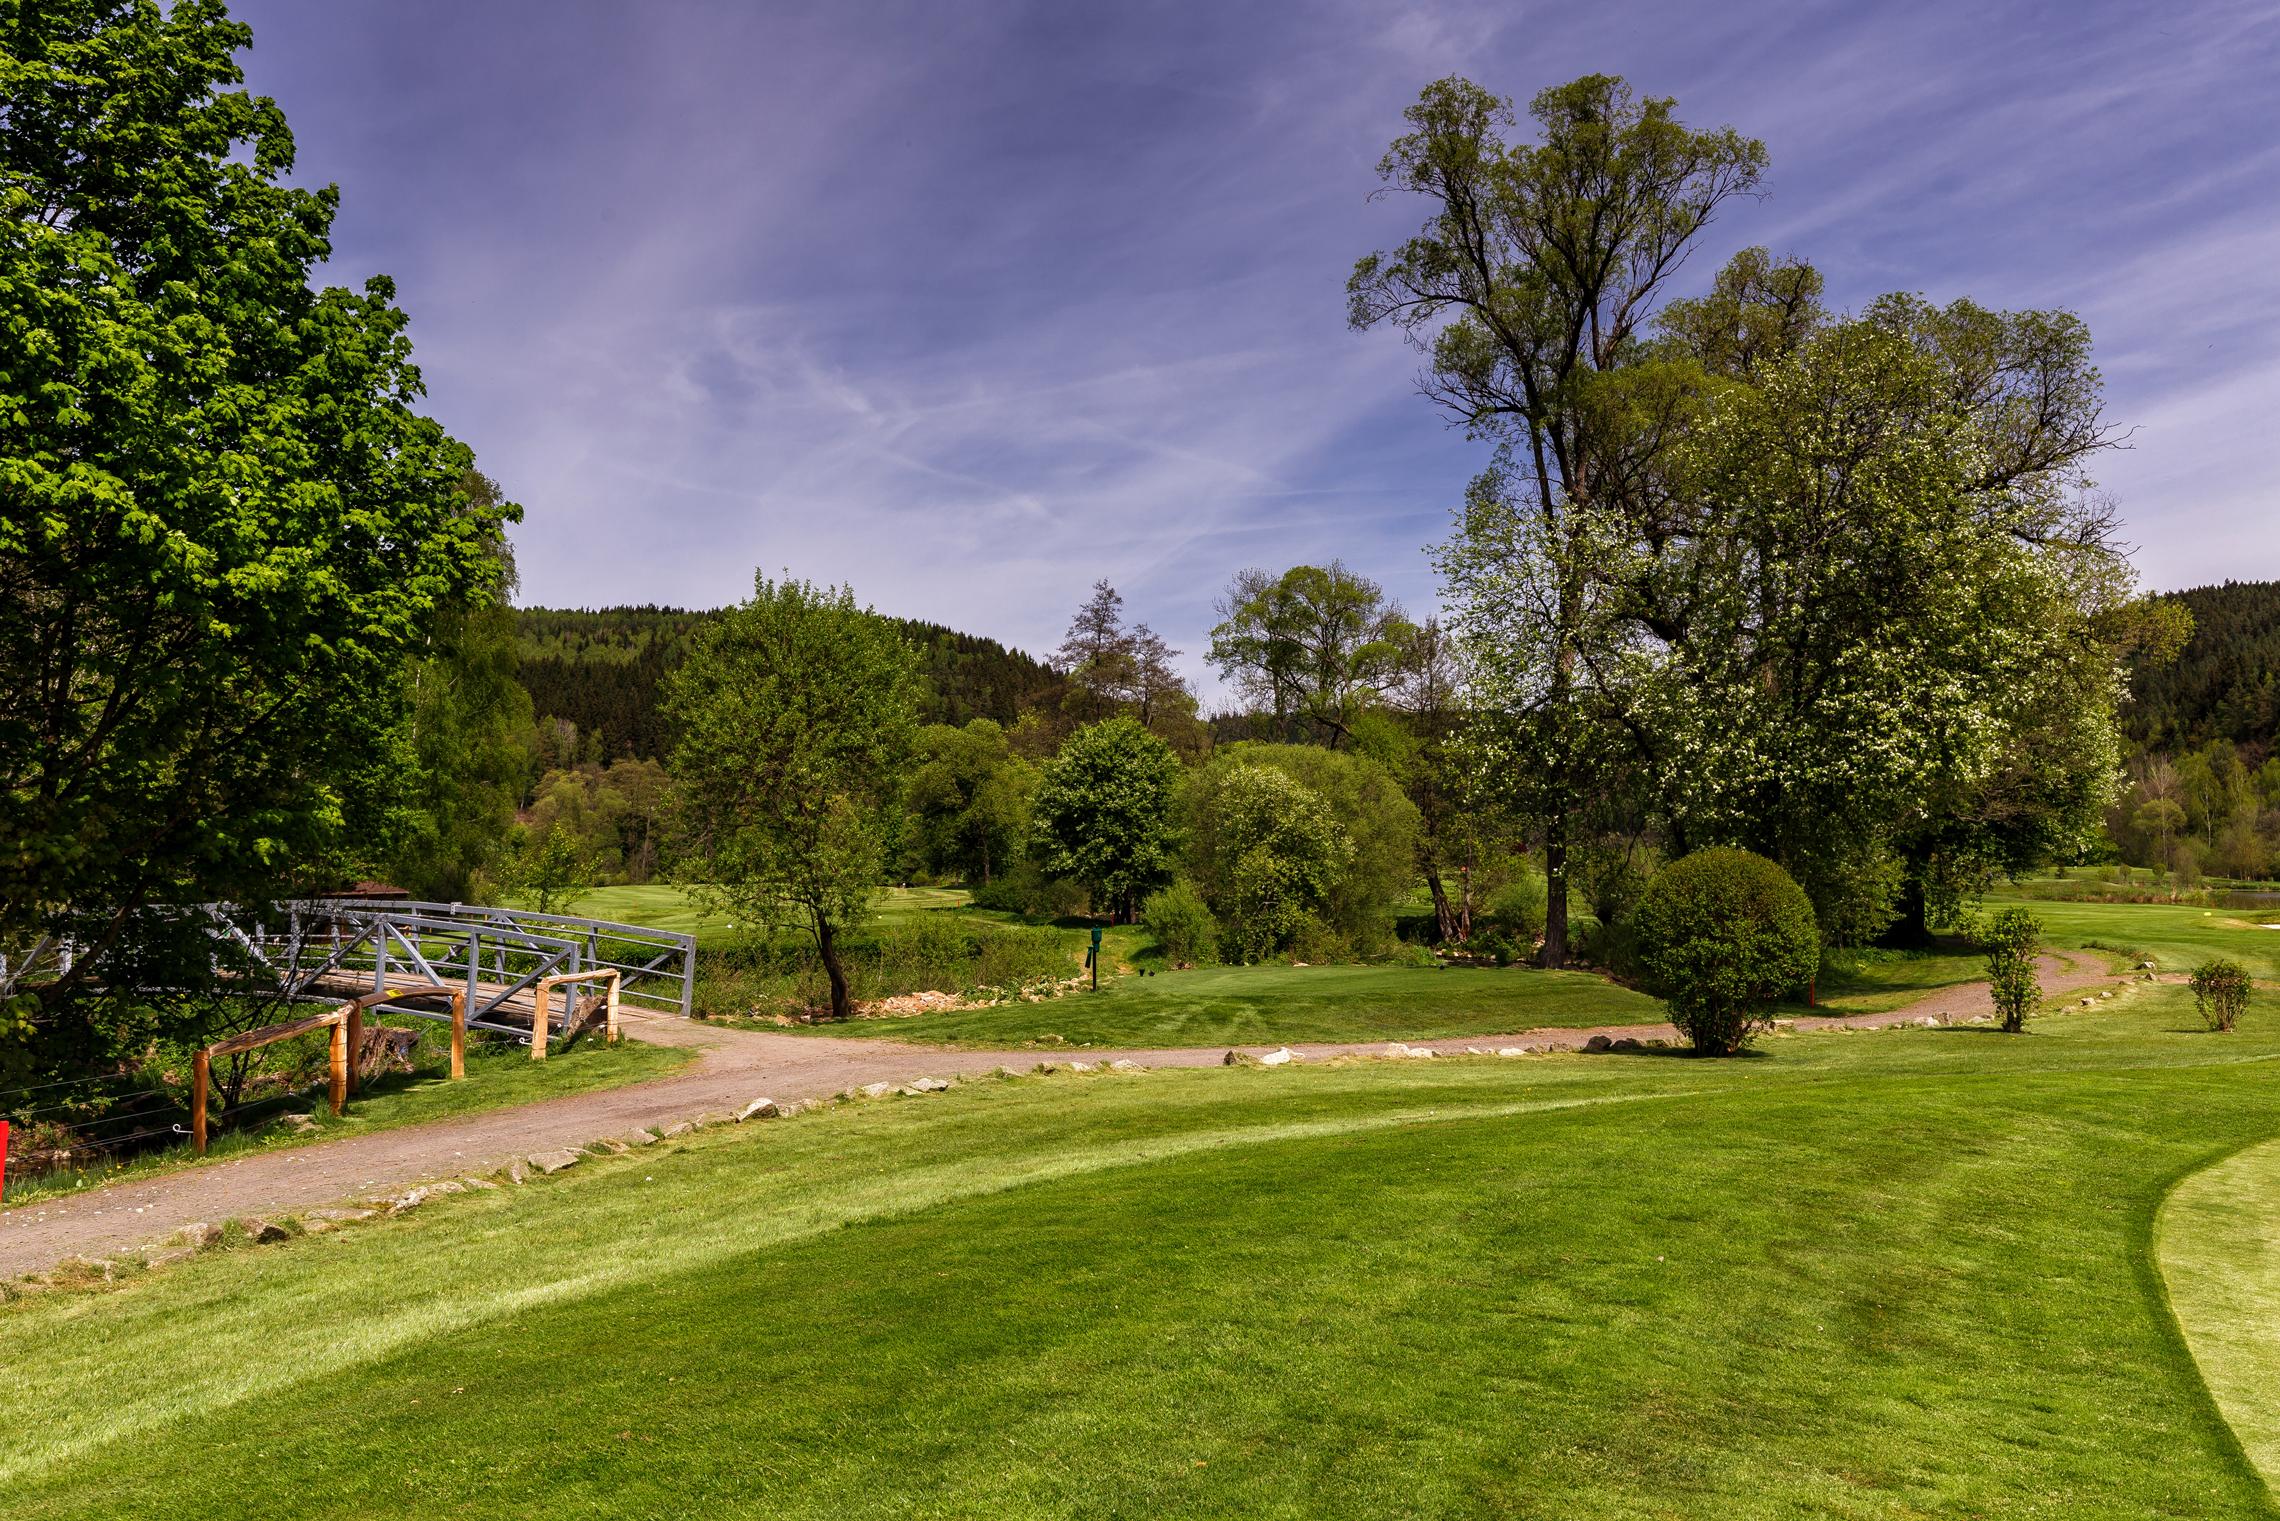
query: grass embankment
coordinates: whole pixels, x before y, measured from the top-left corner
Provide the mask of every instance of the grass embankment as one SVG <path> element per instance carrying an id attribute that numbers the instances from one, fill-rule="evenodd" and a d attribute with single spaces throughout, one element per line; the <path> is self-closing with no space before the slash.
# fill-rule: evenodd
<path id="1" fill-rule="evenodd" d="M 1962 1516 L 2271 1518 L 2273 1507 L 2203 1392 L 2150 1265 L 2154 1212 L 2174 1180 L 2274 1133 L 2280 1017 L 2260 1002 L 2238 1036 L 2177 1035 L 2182 990 L 2150 988 L 2018 1038 L 1962 1029 L 1780 1039 L 1750 1061 L 1573 1057 L 1006 1081 L 699 1136 L 500 1193 L 464 1195 L 365 1229 L 196 1260 L 105 1292 L 31 1299 L 0 1311 L 0 1513 L 29 1516 L 475 1513 L 520 1516 L 1417 1516 L 1753 1518 Z"/>
<path id="2" fill-rule="evenodd" d="M 2280 1141 L 2242 1151 L 2190 1176 L 2171 1196 L 2159 1216 L 2159 1257 L 2174 1310 L 2206 1382 L 2250 1458 L 2280 1491 Z"/>
<path id="3" fill-rule="evenodd" d="M 1660 1002 L 1590 974 L 1529 969 L 1266 964 L 1105 979 L 1099 992 L 1080 991 L 1059 998 L 820 1027 L 818 1031 L 947 1044 L 1018 1044 L 1052 1036 L 1072 1046 L 1133 1047 L 1378 1041 L 1511 1033 L 1539 1027 L 1570 1028 L 1659 1022 L 1664 1016 Z"/>
<path id="4" fill-rule="evenodd" d="M 12 1168 L 5 1181 L 5 1208 L 39 1203 L 109 1183 L 220 1162 L 255 1152 L 277 1150 L 666 1076 L 692 1058 L 693 1051 L 625 1041 L 613 1048 L 592 1037 L 553 1051 L 546 1062 L 534 1062 L 520 1043 L 470 1041 L 464 1081 L 448 1080 L 448 1034 L 438 1036 L 434 1024 L 419 1022 L 422 1038 L 411 1074 L 389 1074 L 366 1083 L 337 1119 L 329 1113 L 322 1086 L 283 1105 L 264 1104 L 261 1126 L 230 1129 L 231 1116 L 218 1114 L 207 1155 L 200 1159 L 186 1142 L 142 1153 L 123 1161 L 25 1176 Z M 288 1127 L 274 1118 L 281 1108 L 309 1115 L 311 1125 Z M 187 1126 L 187 1109 L 171 1117 Z"/>

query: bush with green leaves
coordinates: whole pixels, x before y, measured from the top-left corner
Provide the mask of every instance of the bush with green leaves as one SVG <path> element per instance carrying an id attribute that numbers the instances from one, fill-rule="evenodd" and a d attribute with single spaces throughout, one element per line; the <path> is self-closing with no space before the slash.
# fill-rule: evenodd
<path id="1" fill-rule="evenodd" d="M 1176 837 L 1173 815 L 1182 767 L 1167 744 L 1131 718 L 1118 717 L 1078 729 L 1042 768 L 1032 798 L 1032 849 L 1047 872 L 1085 884 L 1094 910 L 1129 923 L 1142 896 L 1170 878 Z"/>
<path id="2" fill-rule="evenodd" d="M 1091 903 L 1084 885 L 1069 879 L 1049 875 L 1032 860 L 1021 859 L 994 875 L 990 882 L 971 890 L 971 900 L 976 907 L 1010 913 L 1030 918 L 1061 919 L 1086 914 Z"/>
<path id="3" fill-rule="evenodd" d="M 1702 1055 L 1732 1055 L 1741 1049 L 1776 1001 L 1805 986 L 1817 967 L 1820 941 L 1810 899 L 1778 864 L 1742 849 L 1716 848 L 1696 852 L 1667 867 L 1650 882 L 1631 918 L 1639 964 L 1648 988 L 1668 1004 L 1672 1020 Z"/>
<path id="4" fill-rule="evenodd" d="M 1192 883 L 1180 879 L 1153 894 L 1143 904 L 1141 918 L 1165 959 L 1176 965 L 1207 965 L 1217 960 L 1218 925 L 1207 903 Z"/>
<path id="5" fill-rule="evenodd" d="M 2231 1032 L 2246 1007 L 2252 988 L 2251 976 L 2239 962 L 2226 958 L 2214 958 L 2196 969 L 2190 978 L 2197 1010 L 2212 1031 Z"/>
<path id="6" fill-rule="evenodd" d="M 1189 857 L 1195 883 L 1222 926 L 1222 951 L 1246 962 L 1285 949 L 1309 917 L 1318 916 L 1353 857 L 1353 845 L 1321 797 L 1282 770 L 1271 766 L 1239 764 L 1207 768 L 1190 791 Z"/>
<path id="7" fill-rule="evenodd" d="M 2035 962 L 2042 931 L 2040 921 L 2027 910 L 2012 907 L 1991 916 L 1978 930 L 1976 937 L 1986 953 L 1991 996 L 2000 1029 L 2019 1034 L 2027 1020 L 2041 1005 L 2041 993 Z"/>
<path id="8" fill-rule="evenodd" d="M 1529 863 L 1521 862 L 1510 880 L 1492 892 L 1486 901 L 1484 919 L 1488 930 L 1520 947 L 1532 947 L 1545 931 L 1548 894 L 1545 878 Z"/>

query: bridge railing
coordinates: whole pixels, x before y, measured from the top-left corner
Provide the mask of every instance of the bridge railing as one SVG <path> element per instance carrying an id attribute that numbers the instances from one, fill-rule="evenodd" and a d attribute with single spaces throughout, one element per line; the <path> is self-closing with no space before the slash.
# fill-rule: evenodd
<path id="1" fill-rule="evenodd" d="M 606 921 L 458 904 L 314 898 L 280 906 L 282 923 L 242 926 L 219 914 L 216 927 L 271 970 L 285 990 L 295 993 L 354 982 L 382 992 L 393 974 L 456 987 L 465 994 L 468 1027 L 524 1033 L 536 1010 L 536 991 L 546 980 L 614 970 L 624 1003 L 656 1012 L 687 1016 L 693 1001 L 695 946 L 693 936 Z M 400 1011 L 444 1017 L 433 1011 L 406 1005 Z"/>

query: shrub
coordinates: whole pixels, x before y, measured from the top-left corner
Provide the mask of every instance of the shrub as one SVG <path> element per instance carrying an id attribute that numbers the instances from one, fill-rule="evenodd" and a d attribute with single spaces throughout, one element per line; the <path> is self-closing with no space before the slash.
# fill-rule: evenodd
<path id="1" fill-rule="evenodd" d="M 1149 896 L 1143 904 L 1141 919 L 1167 961 L 1177 964 L 1204 965 L 1217 960 L 1218 926 L 1209 908 L 1193 884 L 1181 879 Z"/>
<path id="2" fill-rule="evenodd" d="M 990 882 L 974 889 L 970 897 L 975 906 L 1028 917 L 1056 919 L 1083 914 L 1089 906 L 1089 897 L 1081 883 L 1049 875 L 1033 861 L 1019 860 L 993 877 Z"/>
<path id="3" fill-rule="evenodd" d="M 1523 862 L 1513 879 L 1493 892 L 1487 900 L 1484 917 L 1491 932 L 1523 948 L 1533 946 L 1544 933 L 1548 902 L 1548 889 L 1544 878 L 1529 864 Z"/>
<path id="4" fill-rule="evenodd" d="M 1650 990 L 1666 1002 L 1674 1022 L 1702 1055 L 1732 1055 L 1743 1047 L 1770 1004 L 1808 982 L 1818 963 L 1819 939 L 1811 903 L 1797 883 L 1775 863 L 1746 851 L 1720 848 L 1696 852 L 1665 869 L 1648 886 L 1631 918 L 1639 963 Z"/>
<path id="5" fill-rule="evenodd" d="M 2226 958 L 2217 958 L 2205 963 L 2192 974 L 2191 981 L 2197 1009 L 2211 1030 L 2225 1032 L 2233 1030 L 2248 1001 L 2252 986 L 2248 973 L 2240 963 Z"/>
<path id="6" fill-rule="evenodd" d="M 2041 938 L 2041 924 L 2029 911 L 2012 907 L 1993 915 L 1978 931 L 1977 938 L 1986 951 L 1991 994 L 2000 1028 L 2013 1034 L 2023 1030 L 2025 1020 L 2039 1007 L 2041 996 L 2034 958 Z"/>

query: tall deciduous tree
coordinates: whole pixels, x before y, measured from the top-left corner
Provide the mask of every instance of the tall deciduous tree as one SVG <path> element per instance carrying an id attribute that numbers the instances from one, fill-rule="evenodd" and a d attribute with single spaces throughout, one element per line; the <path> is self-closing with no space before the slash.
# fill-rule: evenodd
<path id="1" fill-rule="evenodd" d="M 401 749 L 390 765 L 400 794 L 399 823 L 384 858 L 374 862 L 418 897 L 455 901 L 469 897 L 508 841 L 518 803 L 528 783 L 532 702 L 519 680 L 514 615 L 505 598 L 515 579 L 512 559 L 501 542 L 502 584 L 491 595 L 449 606 L 409 665 Z M 494 509 L 504 500 L 496 483 L 471 468 L 463 485 L 468 500 L 477 510 Z"/>
<path id="2" fill-rule="evenodd" d="M 1044 766 L 1032 802 L 1033 848 L 1047 871 L 1082 882 L 1091 894 L 1094 910 L 1129 923 L 1140 898 L 1169 878 L 1176 841 L 1173 812 L 1182 768 L 1173 750 L 1131 718 L 1118 717 L 1078 730 Z"/>
<path id="3" fill-rule="evenodd" d="M 670 766 L 679 787 L 689 850 L 683 869 L 731 906 L 761 923 L 795 923 L 811 937 L 830 984 L 833 1014 L 849 1017 L 853 1008 L 840 948 L 845 932 L 862 921 L 886 875 L 916 723 L 919 677 L 915 655 L 892 627 L 855 603 L 851 591 L 758 577 L 753 597 L 698 632 L 687 659 L 664 685 L 664 708 L 680 737 Z"/>
<path id="4" fill-rule="evenodd" d="M 1472 432 L 1499 444 L 1499 469 L 1467 505 L 1452 552 L 1458 574 L 1453 620 L 1462 631 L 1505 650 L 1501 664 L 1483 670 L 1485 701 L 1512 716 L 1508 763 L 1524 779 L 1544 833 L 1548 898 L 1543 960 L 1558 966 L 1568 955 L 1568 827 L 1597 715 L 1592 667 L 1610 582 L 1629 565 L 1625 549 L 1661 504 L 1663 455 L 1697 402 L 1696 369 L 1662 358 L 1646 330 L 1672 276 L 1723 203 L 1755 190 L 1765 162 L 1763 146 L 1730 130 L 1694 131 L 1679 123 L 1670 99 L 1637 99 L 1623 80 L 1596 74 L 1540 93 L 1530 106 L 1540 141 L 1509 144 L 1510 104 L 1457 77 L 1428 86 L 1379 169 L 1386 188 L 1424 197 L 1428 216 L 1418 234 L 1396 250 L 1363 257 L 1349 281 L 1350 319 L 1357 328 L 1392 322 L 1429 354 L 1424 393 Z M 1464 600 L 1468 586 L 1493 597 L 1518 596 L 1526 612 L 1482 629 L 1467 619 L 1492 605 Z"/>
<path id="5" fill-rule="evenodd" d="M 966 882 L 987 885 L 996 871 L 1011 863 L 1023 850 L 1027 836 L 1031 795 L 1037 780 L 1036 768 L 1013 752 L 1003 728 L 989 719 L 976 719 L 961 727 L 931 725 L 919 732 L 916 764 L 908 784 L 907 801 L 917 852 L 929 870 L 958 873 Z"/>
<path id="6" fill-rule="evenodd" d="M 1398 679 L 1413 630 L 1401 608 L 1385 599 L 1381 586 L 1334 560 L 1328 567 L 1297 566 L 1276 577 L 1255 569 L 1240 572 L 1217 607 L 1222 621 L 1213 629 L 1209 660 L 1254 703 L 1268 709 L 1287 736 L 1292 728 L 1335 749 L 1349 741 L 1359 720 Z"/>
<path id="7" fill-rule="evenodd" d="M 234 89 L 249 33 L 213 1 L 46 0 L 0 9 L 0 469 L 0 832 L 0 945 L 11 946 L 68 917 L 82 938 L 81 974 L 142 904 L 231 896 L 258 899 L 370 850 L 395 794 L 376 774 L 404 716 L 404 672 L 449 608 L 484 605 L 502 581 L 501 527 L 516 509 L 466 491 L 470 452 L 413 409 L 423 389 L 390 282 L 312 289 L 339 195 L 290 187 L 294 143 L 276 103 Z"/>
<path id="8" fill-rule="evenodd" d="M 1657 737 L 1670 816 L 1689 841 L 1741 843 L 1783 862 L 1814 895 L 1825 932 L 1836 941 L 1867 939 L 1902 911 L 1920 936 L 1927 900 L 2079 846 L 2110 800 L 2119 766 L 2113 716 L 2121 652 L 2105 628 L 2128 595 L 2129 568 L 2110 542 L 2111 514 L 2080 478 L 2083 459 L 2105 443 L 2081 324 L 2061 313 L 2001 314 L 1888 297 L 1859 320 L 1828 323 L 1754 365 L 1749 382 L 1724 388 L 1679 453 L 1685 500 L 1652 553 L 1661 659 L 1632 690 L 1631 718 Z"/>
<path id="9" fill-rule="evenodd" d="M 1203 746 L 1194 693 L 1171 665 L 1180 652 L 1172 648 L 1145 623 L 1125 625 L 1123 597 L 1103 578 L 1078 612 L 1051 664 L 1067 681 L 1066 712 L 1080 722 L 1095 722 L 1121 714 L 1133 715 L 1143 727 L 1189 752 Z"/>

